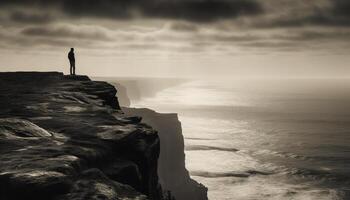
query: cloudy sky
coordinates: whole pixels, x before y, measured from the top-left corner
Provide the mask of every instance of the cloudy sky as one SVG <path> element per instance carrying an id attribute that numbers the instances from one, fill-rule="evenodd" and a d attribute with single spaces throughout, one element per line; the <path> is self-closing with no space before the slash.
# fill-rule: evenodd
<path id="1" fill-rule="evenodd" d="M 69 71 L 67 54 L 70 47 L 76 48 L 77 69 L 78 73 L 94 76 L 140 76 L 203 77 L 285 76 L 342 77 L 350 75 L 350 0 L 345 0 L 0 0 L 0 71 L 11 71 Z"/>

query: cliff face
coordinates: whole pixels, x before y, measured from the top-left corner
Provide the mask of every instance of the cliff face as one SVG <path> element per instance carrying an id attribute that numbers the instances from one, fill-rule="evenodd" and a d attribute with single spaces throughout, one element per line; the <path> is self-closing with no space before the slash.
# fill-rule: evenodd
<path id="1" fill-rule="evenodd" d="M 203 185 L 198 183 L 190 177 L 185 165 L 184 142 L 182 131 L 181 123 L 178 119 L 177 114 L 169 113 L 158 113 L 152 110 L 144 108 L 123 108 L 121 109 L 128 115 L 132 116 L 134 115 L 141 116 L 143 122 L 150 125 L 157 130 L 160 138 L 160 156 L 158 162 L 158 175 L 163 189 L 171 192 L 172 196 L 179 200 L 207 200 L 207 188 Z"/>
<path id="2" fill-rule="evenodd" d="M 47 200 L 74 199 L 78 200 L 99 199 L 161 199 L 161 189 L 158 183 L 157 170 L 157 162 L 160 145 L 157 133 L 150 127 L 141 123 L 139 117 L 127 117 L 118 111 L 119 105 L 115 95 L 117 90 L 112 86 L 104 82 L 95 82 L 84 76 L 73 77 L 54 72 L 50 73 L 0 73 L 0 200 L 25 199 Z"/>

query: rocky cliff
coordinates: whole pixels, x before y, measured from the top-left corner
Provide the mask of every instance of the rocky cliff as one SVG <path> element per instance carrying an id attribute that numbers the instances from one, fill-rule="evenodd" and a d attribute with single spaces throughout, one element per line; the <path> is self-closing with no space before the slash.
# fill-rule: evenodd
<path id="1" fill-rule="evenodd" d="M 106 79 L 101 79 L 109 82 L 118 88 L 118 98 L 123 111 L 126 115 L 133 116 L 141 116 L 143 122 L 151 126 L 157 130 L 160 140 L 160 155 L 158 161 L 158 171 L 159 181 L 166 194 L 168 190 L 174 198 L 178 200 L 207 200 L 207 188 L 203 185 L 197 182 L 191 178 L 188 171 L 185 166 L 184 141 L 181 122 L 180 122 L 176 113 L 159 113 L 147 108 L 134 108 L 130 107 L 131 103 L 147 97 L 151 97 L 160 91 L 168 87 L 172 87 L 187 81 L 183 80 L 172 79 L 168 81 L 167 79 L 156 79 L 152 80 L 148 79 L 134 79 L 136 78 L 124 79 L 108 78 Z"/>
<path id="2" fill-rule="evenodd" d="M 92 81 L 87 76 L 65 76 L 61 73 L 53 72 L 49 73 L 20 72 L 16 73 L 0 73 L 0 200 L 19 200 L 24 199 L 51 200 L 71 199 L 76 200 L 103 199 L 123 199 L 130 200 L 152 199 L 157 200 L 162 198 L 161 188 L 158 182 L 157 166 L 160 144 L 157 133 L 148 125 L 140 123 L 140 117 L 127 117 L 119 111 L 119 106 L 116 96 L 116 89 L 107 83 Z"/>
<path id="3" fill-rule="evenodd" d="M 143 122 L 150 125 L 157 130 L 160 140 L 160 156 L 158 162 L 158 174 L 163 190 L 170 191 L 172 196 L 173 196 L 178 200 L 207 200 L 207 188 L 203 185 L 197 182 L 190 177 L 185 165 L 184 142 L 184 136 L 183 138 L 181 123 L 178 118 L 178 115 L 174 113 L 158 113 L 152 110 L 145 108 L 134 108 L 122 107 L 122 109 L 127 115 L 134 116 L 134 115 L 141 116 Z"/>

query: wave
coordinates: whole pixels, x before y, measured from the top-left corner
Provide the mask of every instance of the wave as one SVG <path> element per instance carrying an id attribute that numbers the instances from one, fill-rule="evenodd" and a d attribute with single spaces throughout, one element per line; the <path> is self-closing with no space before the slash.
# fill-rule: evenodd
<path id="1" fill-rule="evenodd" d="M 216 150 L 218 151 L 237 152 L 247 154 L 255 156 L 260 155 L 266 155 L 280 157 L 284 158 L 288 158 L 304 160 L 313 160 L 313 157 L 310 157 L 288 152 L 281 152 L 264 149 L 255 151 L 251 150 L 242 150 L 234 148 L 222 147 L 215 146 L 197 145 L 189 145 L 185 147 L 186 152 L 187 151 L 212 151 Z M 185 139 L 202 140 L 216 140 L 214 139 L 194 138 L 187 138 Z"/>
<path id="2" fill-rule="evenodd" d="M 187 151 L 197 151 L 199 150 L 210 151 L 214 150 L 221 151 L 236 152 L 240 150 L 233 148 L 217 147 L 212 146 L 198 145 L 188 145 L 190 146 L 186 146 L 185 149 Z"/>
<path id="3" fill-rule="evenodd" d="M 326 179 L 335 183 L 346 183 L 350 185 L 350 174 L 338 173 L 331 171 L 322 170 L 305 168 L 294 168 L 284 172 L 285 174 L 290 175 L 296 175 L 307 178 L 320 179 Z"/>
<path id="4" fill-rule="evenodd" d="M 219 140 L 217 139 L 205 138 L 201 138 L 189 137 L 185 137 L 186 140 Z"/>
<path id="5" fill-rule="evenodd" d="M 246 153 L 252 155 L 267 155 L 279 157 L 286 158 L 298 159 L 303 160 L 312 160 L 312 158 L 306 156 L 298 155 L 293 153 L 287 152 L 281 152 L 275 151 L 264 149 L 262 150 L 254 151 L 246 150 L 242 150 L 239 152 Z"/>
<path id="6" fill-rule="evenodd" d="M 190 172 L 191 176 L 196 176 L 208 178 L 213 178 L 230 177 L 247 178 L 254 175 L 270 175 L 273 173 L 259 171 L 253 170 L 248 170 L 244 172 L 215 172 L 197 171 L 192 171 Z"/>

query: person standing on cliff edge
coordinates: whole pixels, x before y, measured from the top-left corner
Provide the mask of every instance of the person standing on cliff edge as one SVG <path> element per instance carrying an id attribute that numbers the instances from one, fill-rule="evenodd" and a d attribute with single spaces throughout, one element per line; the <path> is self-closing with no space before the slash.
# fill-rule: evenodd
<path id="1" fill-rule="evenodd" d="M 70 64 L 70 75 L 75 75 L 75 61 L 74 48 L 71 48 L 70 52 L 68 53 L 68 57 Z"/>

